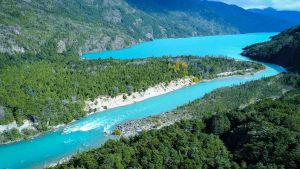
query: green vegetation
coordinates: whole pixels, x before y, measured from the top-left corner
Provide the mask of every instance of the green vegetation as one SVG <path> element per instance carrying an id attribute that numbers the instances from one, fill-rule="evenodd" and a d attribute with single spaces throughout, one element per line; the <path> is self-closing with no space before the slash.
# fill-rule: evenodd
<path id="1" fill-rule="evenodd" d="M 268 99 L 260 101 L 259 103 L 249 106 L 241 110 L 236 110 L 228 112 L 222 112 L 205 118 L 194 120 L 185 120 L 160 130 L 153 130 L 128 139 L 122 139 L 118 141 L 109 141 L 102 147 L 85 153 L 79 154 L 74 157 L 68 162 L 55 167 L 60 169 L 69 168 L 172 168 L 257 168 L 261 169 L 266 168 L 281 168 L 296 169 L 300 167 L 300 156 L 299 152 L 300 142 L 299 132 L 300 128 L 299 122 L 300 118 L 300 90 L 296 89 L 286 94 L 281 98 L 277 100 Z M 195 105 L 195 110 L 199 107 Z"/>
<path id="2" fill-rule="evenodd" d="M 223 140 L 227 148 L 233 155 L 233 160 L 240 164 L 247 164 L 247 168 L 280 168 L 295 169 L 300 167 L 300 156 L 299 152 L 300 144 L 300 138 L 299 134 L 300 128 L 300 89 L 289 92 L 284 97 L 277 100 L 268 99 L 249 106 L 242 110 L 238 110 L 222 114 L 218 114 L 206 120 L 207 132 L 216 134 Z"/>
<path id="3" fill-rule="evenodd" d="M 0 3 L 0 43 L 0 53 L 4 53 L 15 54 L 25 52 L 36 54 L 45 50 L 45 48 L 51 49 L 53 52 L 62 53 L 73 51 L 77 54 L 82 53 L 127 47 L 140 41 L 150 40 L 154 38 L 192 36 L 192 33 L 202 35 L 209 35 L 231 33 L 237 33 L 236 29 L 227 24 L 226 29 L 224 29 L 223 23 L 219 23 L 202 18 L 196 19 L 192 16 L 188 16 L 189 21 L 176 15 L 167 15 L 155 16 L 151 13 L 137 9 L 132 5 L 128 4 L 126 0 L 111 0 L 108 2 L 104 0 L 91 1 L 73 0 L 53 0 L 50 2 L 46 0 L 33 0 L 29 1 L 9 0 L 1 0 Z M 211 26 L 216 28 L 211 32 Z M 177 22 L 172 22 L 172 20 L 177 20 Z M 194 24 L 190 26 L 189 22 Z M 205 21 L 206 25 L 202 24 Z"/>
<path id="4" fill-rule="evenodd" d="M 83 111 L 84 101 L 102 95 L 115 96 L 119 94 L 141 91 L 159 83 L 190 76 L 194 82 L 212 78 L 223 72 L 236 71 L 244 74 L 246 69 L 252 69 L 253 72 L 265 68 L 260 64 L 248 62 L 239 62 L 225 58 L 167 57 L 122 61 L 110 59 L 102 60 L 79 60 L 78 54 L 89 52 L 123 48 L 142 41 L 165 37 L 179 37 L 223 34 L 245 32 L 279 30 L 287 25 L 283 22 L 251 13 L 239 8 L 216 2 L 200 1 L 188 1 L 182 6 L 175 0 L 171 3 L 159 0 L 146 1 L 126 0 L 22 0 L 0 0 L 0 126 L 16 121 L 19 126 L 26 120 L 33 122 L 36 129 L 11 130 L 0 133 L 0 143 L 27 138 L 51 127 L 83 117 L 87 112 Z M 109 141 L 101 148 L 75 156 L 70 162 L 56 168 L 261 168 L 299 168 L 299 94 L 299 90 L 294 90 L 278 100 L 273 100 L 285 92 L 299 87 L 299 77 L 293 74 L 250 83 L 239 87 L 221 89 L 206 96 L 202 99 L 180 108 L 170 114 L 179 117 L 173 121 L 189 119 L 165 128 L 142 133 L 138 136 L 118 141 Z M 294 70 L 299 70 L 299 60 L 295 57 L 299 52 L 299 26 L 275 37 L 269 42 L 246 48 L 246 55 L 266 61 L 273 61 Z M 122 136 L 123 130 L 115 130 L 114 134 Z M 271 51 L 272 58 L 266 58 L 267 53 Z M 262 99 L 260 103 L 248 106 Z M 155 124 L 160 122 L 159 118 L 155 120 Z M 282 56 L 289 57 L 285 60 Z"/>
<path id="5" fill-rule="evenodd" d="M 290 25 L 278 20 L 274 20 L 273 18 L 255 14 L 242 9 L 219 3 L 197 1 L 187 4 L 192 11 L 182 8 L 182 10 L 172 10 L 160 3 L 160 8 L 154 7 L 156 11 L 140 8 L 139 5 L 147 3 L 150 1 L 114 0 L 51 0 L 51 3 L 47 0 L 0 0 L 0 53 L 16 54 L 25 52 L 37 54 L 48 49 L 57 53 L 64 53 L 72 51 L 77 54 L 112 49 L 117 49 L 130 46 L 141 41 L 151 40 L 155 38 L 178 37 L 184 37 L 208 35 L 232 34 L 236 33 L 278 31 Z M 171 5 L 176 4 L 172 1 L 165 3 Z M 147 7 L 153 8 L 152 4 Z"/>
<path id="6" fill-rule="evenodd" d="M 108 141 L 102 148 L 95 150 L 76 156 L 67 164 L 62 165 L 55 168 L 103 168 L 107 169 L 114 168 L 181 168 L 230 168 L 230 155 L 222 141 L 215 136 L 203 133 L 204 124 L 200 121 L 186 121 L 158 131 L 152 131 L 144 133 L 136 137 L 129 139 L 122 139 L 119 141 Z"/>
<path id="7" fill-rule="evenodd" d="M 121 136 L 122 135 L 122 131 L 119 129 L 115 129 L 113 133 L 113 134 L 117 136 Z"/>
<path id="8" fill-rule="evenodd" d="M 170 63 L 169 68 L 173 73 L 179 74 L 182 74 L 184 76 L 188 76 L 188 64 L 185 62 L 181 61 L 177 61 L 176 63 L 171 65 Z"/>
<path id="9" fill-rule="evenodd" d="M 145 130 L 160 128 L 167 125 L 173 124 L 182 120 L 193 119 L 201 119 L 206 118 L 218 113 L 231 111 L 237 109 L 242 109 L 248 105 L 253 104 L 260 100 L 269 99 L 267 98 L 274 99 L 281 97 L 283 93 L 300 87 L 300 76 L 293 74 L 280 74 L 280 75 L 246 83 L 242 85 L 218 89 L 206 95 L 202 98 L 188 104 L 180 107 L 175 110 L 169 112 L 139 120 L 130 121 L 119 126 L 124 130 L 124 136 L 126 136 L 134 134 L 138 134 L 138 131 Z"/>
<path id="10" fill-rule="evenodd" d="M 300 72 L 300 56 L 299 58 L 300 50 L 300 26 L 297 26 L 282 32 L 278 35 L 274 36 L 271 41 L 252 45 L 253 46 L 246 47 L 243 53 L 242 54 L 253 59 L 269 62 L 284 66 L 285 67 L 292 71 L 295 71 Z"/>
<path id="11" fill-rule="evenodd" d="M 201 79 L 202 81 L 202 78 L 194 77 L 192 79 L 193 84 L 194 83 L 196 83 L 200 81 Z"/>
<path id="12" fill-rule="evenodd" d="M 8 142 L 12 140 L 18 140 L 23 138 L 22 134 L 18 131 L 20 130 L 15 129 L 11 129 L 13 130 L 6 131 L 2 133 L 1 132 L 0 138 L 0 142 Z"/>
<path id="13" fill-rule="evenodd" d="M 204 118 L 220 112 L 226 112 L 230 111 L 234 109 L 241 109 L 247 106 L 247 105 L 256 103 L 257 101 L 269 98 L 271 99 L 275 99 L 282 96 L 282 94 L 290 90 L 295 89 L 300 87 L 300 76 L 293 74 L 281 74 L 274 77 L 265 78 L 261 80 L 250 82 L 239 86 L 229 87 L 218 89 L 204 96 L 203 99 L 199 99 L 187 105 L 180 107 L 172 112 L 170 116 L 176 114 L 178 119 L 181 115 L 183 119 L 186 115 L 187 116 L 195 118 Z M 169 119 L 172 117 L 168 117 Z"/>
<path id="14" fill-rule="evenodd" d="M 245 70 L 251 68 L 256 71 L 264 68 L 262 65 L 250 62 L 241 62 L 230 59 L 222 58 L 210 58 L 182 57 L 172 58 L 168 57 L 162 58 L 154 58 L 126 61 L 122 61 L 109 59 L 105 60 L 80 60 L 67 57 L 64 59 L 56 60 L 46 59 L 42 60 L 34 59 L 29 63 L 21 60 L 16 65 L 14 60 L 2 60 L 8 64 L 2 66 L 0 70 L 0 103 L 2 115 L 0 119 L 0 124 L 7 124 L 14 121 L 21 125 L 24 120 L 29 120 L 36 124 L 37 130 L 42 131 L 48 130 L 48 127 L 70 122 L 87 114 L 83 111 L 84 101 L 95 98 L 100 95 L 106 95 L 115 96 L 122 93 L 130 93 L 144 90 L 151 86 L 164 82 L 168 82 L 175 79 L 184 77 L 187 75 L 208 78 L 213 78 L 218 74 L 226 71 Z M 169 65 L 179 65 L 178 71 L 174 72 Z"/>

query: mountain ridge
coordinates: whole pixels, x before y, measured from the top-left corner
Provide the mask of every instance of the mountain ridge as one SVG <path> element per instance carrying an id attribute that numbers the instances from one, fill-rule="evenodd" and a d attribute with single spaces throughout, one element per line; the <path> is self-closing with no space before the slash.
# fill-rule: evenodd
<path id="1" fill-rule="evenodd" d="M 269 7 L 270 8 L 258 9 L 248 9 L 248 11 L 255 13 L 261 14 L 267 16 L 275 18 L 282 20 L 284 20 L 291 23 L 295 25 L 300 24 L 300 12 L 298 11 L 293 11 L 281 10 L 277 10 L 273 8 Z"/>
<path id="2" fill-rule="evenodd" d="M 157 38 L 168 38 L 198 36 L 260 32 L 279 31 L 289 26 L 289 23 L 284 22 L 258 14 L 254 14 L 239 7 L 218 2 L 204 1 L 184 1 L 186 5 L 182 7 L 182 1 L 177 0 L 170 3 L 166 3 L 170 0 L 164 0 L 165 4 L 175 4 L 176 10 L 166 5 L 160 1 L 159 5 L 161 10 L 159 12 L 151 11 L 142 8 L 141 3 L 152 3 L 157 6 L 157 0 L 146 1 L 126 0 L 56 0 L 50 1 L 24 0 L 22 1 L 13 0 L 9 1 L 0 1 L 0 14 L 1 18 L 0 25 L 0 53 L 16 54 L 29 53 L 45 55 L 45 51 L 56 51 L 57 53 L 74 52 L 78 54 L 84 53 L 117 49 L 128 47 L 141 42 L 151 40 Z M 188 10 L 191 6 L 193 10 Z M 149 5 L 151 9 L 153 6 Z"/>

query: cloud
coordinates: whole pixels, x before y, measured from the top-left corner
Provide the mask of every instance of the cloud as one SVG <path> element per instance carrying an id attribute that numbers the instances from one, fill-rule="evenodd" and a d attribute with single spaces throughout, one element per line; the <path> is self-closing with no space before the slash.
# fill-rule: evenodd
<path id="1" fill-rule="evenodd" d="M 228 4 L 234 4 L 242 7 L 247 9 L 252 8 L 264 8 L 271 7 L 280 10 L 295 10 L 300 11 L 300 0 L 213 0 L 215 1 L 219 1 L 224 2 Z"/>

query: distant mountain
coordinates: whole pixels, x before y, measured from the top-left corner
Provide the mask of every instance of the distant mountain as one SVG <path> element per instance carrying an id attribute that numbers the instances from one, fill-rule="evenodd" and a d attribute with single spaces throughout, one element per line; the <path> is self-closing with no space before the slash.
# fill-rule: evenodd
<path id="1" fill-rule="evenodd" d="M 235 5 L 230 5 L 220 2 L 201 0 L 184 0 L 186 1 L 178 0 L 172 0 L 172 4 L 169 0 L 128 0 L 129 4 L 154 15 L 159 16 L 171 15 L 183 13 L 196 18 L 200 18 L 222 24 L 223 25 L 229 25 L 237 29 L 240 33 L 259 32 L 268 32 L 281 31 L 291 26 L 291 23 L 281 20 L 267 16 L 247 11 L 242 8 Z"/>
<path id="2" fill-rule="evenodd" d="M 299 24 L 300 24 L 300 12 L 296 11 L 279 11 L 275 9 L 271 8 L 267 8 L 263 9 L 249 9 L 248 11 L 255 13 L 261 14 L 286 21 L 296 25 Z"/>
<path id="3" fill-rule="evenodd" d="M 241 54 L 243 55 L 257 60 L 269 62 L 278 64 L 283 66 L 287 68 L 292 71 L 300 72 L 300 26 L 296 26 L 283 32 L 276 36 L 272 37 L 272 40 L 268 42 L 261 43 L 250 46 L 245 48 L 243 53 Z"/>
<path id="4" fill-rule="evenodd" d="M 179 37 L 228 34 L 256 32 L 269 32 L 280 31 L 290 26 L 290 23 L 267 16 L 247 11 L 239 7 L 218 2 L 195 0 L 89 0 L 12 0 L 6 1 L 1 0 L 0 5 L 0 53 L 18 54 L 19 53 L 29 52 L 35 54 L 41 53 L 40 56 L 47 55 L 52 55 L 52 52 L 62 53 L 71 51 L 81 53 L 123 48 L 144 41 L 150 40 L 156 38 Z"/>

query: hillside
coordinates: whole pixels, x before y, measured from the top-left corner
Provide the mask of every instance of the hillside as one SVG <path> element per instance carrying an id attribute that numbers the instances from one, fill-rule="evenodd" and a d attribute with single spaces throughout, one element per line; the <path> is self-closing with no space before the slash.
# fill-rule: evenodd
<path id="1" fill-rule="evenodd" d="M 128 139 L 111 140 L 98 149 L 79 154 L 72 158 L 69 162 L 53 167 L 58 169 L 77 168 L 184 168 L 203 168 L 207 169 L 212 168 L 285 168 L 294 169 L 299 168 L 299 132 L 300 128 L 299 123 L 299 108 L 300 90 L 297 89 L 287 93 L 281 98 L 276 100 L 270 99 L 265 99 L 255 104 L 248 106 L 241 110 L 233 110 L 226 113 L 222 112 L 200 119 L 185 120 L 159 130 L 152 130 L 147 132 L 143 132 L 139 135 Z M 191 111 L 198 112 L 199 108 L 198 104 L 189 105 Z"/>
<path id="2" fill-rule="evenodd" d="M 155 0 L 147 1 L 125 0 L 54 0 L 50 2 L 45 0 L 12 0 L 8 1 L 2 0 L 0 4 L 0 53 L 16 54 L 29 53 L 43 57 L 46 50 L 59 53 L 72 52 L 77 54 L 112 49 L 118 49 L 155 38 L 196 36 L 207 35 L 232 34 L 238 33 L 279 31 L 289 26 L 291 24 L 262 15 L 249 12 L 239 7 L 217 2 L 203 1 L 172 1 L 168 0 L 160 1 Z"/>
<path id="3" fill-rule="evenodd" d="M 282 20 L 284 20 L 291 23 L 295 25 L 300 24 L 300 12 L 296 11 L 281 11 L 271 8 L 267 8 L 263 9 L 249 9 L 247 10 L 256 13 L 261 14 L 275 18 Z"/>
<path id="4" fill-rule="evenodd" d="M 252 13 L 237 6 L 233 5 L 229 5 L 224 3 L 212 1 L 198 0 L 185 0 L 184 2 L 180 0 L 173 0 L 171 4 L 169 0 L 128 0 L 129 4 L 131 4 L 144 11 L 150 12 L 157 16 L 170 15 L 179 15 L 176 13 L 182 13 L 189 16 L 193 16 L 197 18 L 202 18 L 209 21 L 215 21 L 216 23 L 220 23 L 226 26 L 230 25 L 239 31 L 239 33 L 260 32 L 274 32 L 279 31 L 290 24 L 284 21 L 269 17 L 264 15 Z"/>
<path id="5" fill-rule="evenodd" d="M 262 61 L 269 62 L 281 65 L 287 68 L 292 71 L 296 71 L 299 72 L 300 70 L 300 26 L 297 26 L 282 32 L 278 35 L 274 36 L 271 41 L 266 42 L 253 45 L 245 48 L 243 53 L 241 54 L 250 58 Z"/>

